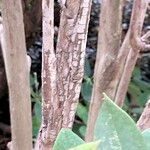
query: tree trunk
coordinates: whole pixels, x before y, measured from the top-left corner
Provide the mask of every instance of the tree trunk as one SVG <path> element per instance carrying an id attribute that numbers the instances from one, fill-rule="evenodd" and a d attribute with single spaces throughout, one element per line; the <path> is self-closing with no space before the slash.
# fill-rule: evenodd
<path id="1" fill-rule="evenodd" d="M 9 89 L 10 110 L 11 116 L 11 120 L 12 140 L 12 150 L 31 150 L 32 148 L 32 133 L 31 112 L 30 90 L 29 83 L 29 73 L 26 54 L 25 38 L 23 20 L 23 15 L 22 11 L 21 0 L 3 0 L 2 3 L 2 12 L 4 31 L 4 40 L 1 36 L 2 44 L 2 49 L 3 51 L 6 70 L 7 78 Z"/>
<path id="2" fill-rule="evenodd" d="M 119 51 L 121 40 L 121 34 L 122 30 L 121 26 L 122 16 L 122 9 L 123 1 L 121 0 L 114 0 L 116 1 L 108 0 L 102 0 L 101 7 L 100 23 L 99 36 L 98 48 L 94 76 L 94 83 L 91 101 L 89 113 L 89 118 L 87 128 L 86 140 L 89 141 L 93 140 L 93 136 L 94 128 L 97 117 L 102 101 L 102 93 L 104 92 L 110 97 L 113 99 L 115 95 L 115 90 L 116 84 L 117 84 L 114 79 L 118 71 L 118 63 L 116 60 Z"/>
<path id="3" fill-rule="evenodd" d="M 53 1 L 49 0 L 50 1 L 43 0 L 43 71 L 42 79 L 43 87 L 43 120 L 42 125 L 38 139 L 36 145 L 36 150 L 40 150 L 51 149 L 58 134 L 61 128 L 72 128 L 73 123 L 77 105 L 80 92 L 81 84 L 84 72 L 84 61 L 85 51 L 87 36 L 88 26 L 90 14 L 91 4 L 92 0 L 68 0 L 62 4 L 62 11 L 59 32 L 58 41 L 57 46 L 56 53 L 54 53 L 53 42 Z"/>

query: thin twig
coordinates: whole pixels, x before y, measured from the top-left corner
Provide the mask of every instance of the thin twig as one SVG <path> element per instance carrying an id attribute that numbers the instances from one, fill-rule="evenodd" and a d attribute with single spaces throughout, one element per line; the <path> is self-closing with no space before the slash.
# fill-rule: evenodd
<path id="1" fill-rule="evenodd" d="M 131 75 L 132 77 L 132 72 L 136 63 L 137 59 L 139 55 L 140 49 L 141 51 L 141 45 L 140 47 L 138 46 L 137 48 L 137 43 L 133 43 L 135 42 L 139 42 L 137 41 L 137 37 L 139 38 L 141 36 L 141 32 L 144 20 L 145 15 L 146 13 L 148 2 L 145 0 L 135 0 L 134 3 L 130 25 L 129 32 L 130 30 L 129 37 L 129 45 L 131 42 L 132 46 L 132 49 L 131 47 L 125 63 L 123 72 L 122 73 L 121 78 L 119 82 L 118 87 L 116 94 L 115 101 L 120 107 L 122 107 L 124 102 L 126 93 L 128 88 L 128 85 L 130 81 Z"/>

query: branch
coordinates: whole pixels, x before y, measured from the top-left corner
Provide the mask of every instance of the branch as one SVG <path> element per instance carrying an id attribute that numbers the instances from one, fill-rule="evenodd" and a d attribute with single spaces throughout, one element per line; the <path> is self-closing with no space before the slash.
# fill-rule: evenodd
<path id="1" fill-rule="evenodd" d="M 142 47 L 137 47 L 136 43 L 133 43 L 138 41 L 133 41 L 132 37 L 134 36 L 138 37 L 141 36 L 141 32 L 144 20 L 144 16 L 145 16 L 148 4 L 147 0 L 135 0 L 134 3 L 133 7 L 132 14 L 129 31 L 129 45 L 131 44 L 132 47 L 129 46 L 129 53 L 125 62 L 123 71 L 122 72 L 121 76 L 116 93 L 115 100 L 116 103 L 121 107 L 123 106 L 126 94 L 128 87 L 128 85 L 130 81 L 132 74 L 132 72 L 135 66 L 139 53 L 139 51 L 141 50 L 137 49 Z M 138 5 L 137 4 L 137 3 L 141 5 L 140 6 Z M 136 7 L 140 8 L 138 9 L 138 11 Z"/>
<path id="2" fill-rule="evenodd" d="M 30 89 L 29 78 L 29 70 L 26 53 L 25 37 L 23 19 L 23 15 L 21 3 L 21 0 L 12 0 L 10 1 L 2 0 L 2 4 L 3 8 L 2 9 L 3 25 L 4 31 L 2 35 L 1 33 L 1 40 L 4 59 L 5 65 L 8 84 L 9 90 L 10 114 L 11 114 L 11 122 L 12 144 L 12 148 L 16 150 L 31 150 L 32 148 L 32 132 L 31 111 Z"/>
<path id="3" fill-rule="evenodd" d="M 146 105 L 146 107 L 145 107 L 143 112 L 140 118 L 137 123 L 137 127 L 142 131 L 146 129 L 150 128 L 150 100 L 149 100 Z"/>
<path id="4" fill-rule="evenodd" d="M 42 51 L 43 49 L 42 58 L 42 117 L 42 123 L 37 140 L 35 147 L 36 150 L 44 149 L 48 146 L 50 146 L 49 149 L 52 149 L 52 145 L 55 139 L 54 135 L 53 130 L 57 129 L 59 120 L 57 118 L 56 119 L 54 114 L 57 114 L 56 110 L 58 109 L 58 104 L 56 95 L 57 91 L 56 88 L 56 58 L 54 50 L 54 42 L 53 44 L 54 36 L 54 1 L 52 0 L 42 0 L 43 24 L 42 23 L 43 29 L 43 44 Z"/>
<path id="5" fill-rule="evenodd" d="M 82 80 L 84 72 L 84 60 L 87 37 L 88 26 L 90 17 L 90 13 L 92 0 L 80 1 L 82 0 L 70 0 L 64 1 L 67 7 L 63 7 L 61 16 L 57 46 L 56 53 L 54 53 L 53 40 L 53 29 L 54 31 L 53 22 L 53 9 L 54 5 L 53 0 L 43 0 L 43 53 L 43 61 L 42 80 L 43 88 L 42 86 L 43 100 L 43 120 L 38 139 L 36 146 L 36 150 L 42 149 L 51 149 L 58 134 L 61 128 L 72 128 L 79 97 Z"/>
<path id="6" fill-rule="evenodd" d="M 141 14 L 141 11 L 145 10 L 143 11 L 147 12 L 146 11 L 145 7 L 146 9 L 148 5 L 148 1 L 146 0 L 135 0 L 134 3 L 133 7 L 133 11 L 131 19 L 130 27 L 131 29 L 130 38 L 130 42 L 133 49 L 134 50 L 150 50 L 150 44 L 146 44 L 143 40 L 142 42 L 141 34 L 142 26 L 141 22 L 143 19 L 145 15 Z"/>
<path id="7" fill-rule="evenodd" d="M 56 52 L 57 61 L 58 81 L 58 91 L 59 95 L 58 99 L 62 102 L 62 125 L 63 127 L 72 128 L 73 123 L 80 92 L 81 85 L 84 73 L 84 67 L 85 51 L 87 38 L 88 26 L 90 18 L 90 13 L 92 0 L 80 1 L 82 0 L 67 0 L 65 5 L 68 7 L 64 8 L 61 17 L 60 26 L 61 24 L 59 31 L 57 47 Z"/>
<path id="8" fill-rule="evenodd" d="M 86 141 L 92 141 L 94 134 L 94 129 L 96 121 L 102 102 L 102 97 L 103 97 L 102 93 L 104 92 L 108 95 L 114 100 L 116 83 L 117 85 L 115 78 L 117 76 L 118 72 L 118 65 L 117 58 L 119 51 L 121 41 L 122 27 L 121 29 L 122 15 L 122 11 L 123 1 L 121 0 L 114 0 L 116 1 L 108 0 L 104 0 L 101 5 L 100 24 L 99 31 L 98 52 L 97 50 L 96 62 L 94 72 L 94 82 L 93 89 L 90 106 L 88 122 L 87 129 L 86 137 Z M 113 17 L 111 17 L 112 15 L 113 13 Z M 110 11 L 105 11 L 108 10 Z"/>

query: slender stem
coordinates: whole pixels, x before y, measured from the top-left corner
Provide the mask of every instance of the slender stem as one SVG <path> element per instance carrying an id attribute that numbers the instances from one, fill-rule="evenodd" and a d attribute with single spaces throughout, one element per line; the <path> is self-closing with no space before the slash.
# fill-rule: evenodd
<path id="1" fill-rule="evenodd" d="M 3 0 L 2 3 L 2 12 L 3 22 L 4 32 L 1 36 L 2 48 L 4 56 L 5 65 L 8 84 L 9 90 L 9 95 L 10 109 L 11 121 L 12 145 L 11 143 L 12 150 L 31 150 L 32 148 L 32 133 L 31 110 L 30 90 L 29 77 L 29 68 L 26 53 L 25 37 L 23 19 L 23 14 L 22 9 L 21 0 Z"/>

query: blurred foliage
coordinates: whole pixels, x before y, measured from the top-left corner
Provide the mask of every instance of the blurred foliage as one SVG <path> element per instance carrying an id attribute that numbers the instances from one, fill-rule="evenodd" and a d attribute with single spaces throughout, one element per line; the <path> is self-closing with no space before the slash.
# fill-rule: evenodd
<path id="1" fill-rule="evenodd" d="M 135 67 L 135 69 L 134 69 L 130 84 L 129 83 L 128 92 L 126 98 L 126 100 L 123 108 L 128 112 L 135 121 L 137 121 L 140 116 L 147 101 L 150 97 L 150 84 L 146 82 L 143 79 L 142 81 L 141 71 L 139 67 Z"/>
<path id="2" fill-rule="evenodd" d="M 36 138 L 39 131 L 40 126 L 41 124 L 42 116 L 41 101 L 41 93 L 39 89 L 38 88 L 38 84 L 37 75 L 38 74 L 34 73 L 30 76 L 31 92 L 31 98 L 33 105 L 33 115 L 32 119 L 33 131 L 33 138 Z"/>

